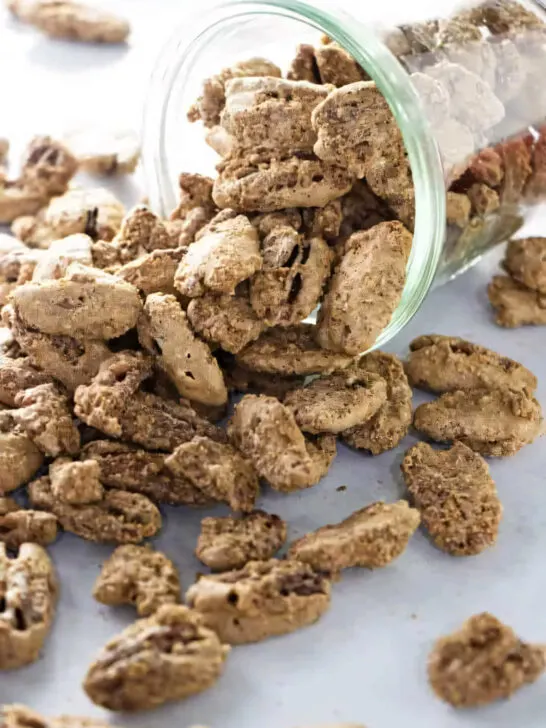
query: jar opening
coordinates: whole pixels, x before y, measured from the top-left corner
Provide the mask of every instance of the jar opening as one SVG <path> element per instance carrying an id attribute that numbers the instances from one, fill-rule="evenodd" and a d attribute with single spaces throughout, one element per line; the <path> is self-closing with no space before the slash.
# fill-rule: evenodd
<path id="1" fill-rule="evenodd" d="M 144 157 L 146 178 L 150 183 L 149 195 L 153 208 L 164 216 L 177 205 L 177 176 L 183 170 L 210 174 L 219 158 L 203 141 L 201 129 L 185 121 L 188 109 L 200 93 L 203 79 L 236 62 L 255 56 L 267 57 L 283 68 L 287 67 L 299 42 L 316 43 L 320 34 L 328 35 L 348 52 L 376 83 L 391 108 L 402 134 L 411 168 L 415 190 L 416 216 L 413 244 L 402 299 L 389 324 L 376 341 L 373 348 L 383 346 L 406 325 L 419 308 L 431 286 L 439 262 L 445 235 L 445 191 L 442 167 L 437 147 L 416 93 L 405 70 L 372 30 L 334 7 L 330 9 L 295 0 L 265 0 L 258 2 L 239 1 L 222 3 L 196 18 L 174 34 L 161 55 L 153 75 L 150 97 L 144 120 Z M 193 38 L 189 43 L 180 39 Z"/>

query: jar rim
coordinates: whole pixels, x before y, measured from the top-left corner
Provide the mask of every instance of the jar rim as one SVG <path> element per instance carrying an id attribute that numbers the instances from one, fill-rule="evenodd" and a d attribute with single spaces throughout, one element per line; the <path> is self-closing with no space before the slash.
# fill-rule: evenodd
<path id="1" fill-rule="evenodd" d="M 164 133 L 169 91 L 177 76 L 188 70 L 188 66 L 208 41 L 212 30 L 217 31 L 222 24 L 251 16 L 275 15 L 305 23 L 330 37 L 349 52 L 375 82 L 389 104 L 402 134 L 413 178 L 416 210 L 412 249 L 408 265 L 406 282 L 401 300 L 389 324 L 382 332 L 372 348 L 381 347 L 397 334 L 418 311 L 433 282 L 439 263 L 446 233 L 446 202 L 443 169 L 438 147 L 418 95 L 410 81 L 409 75 L 392 53 L 370 28 L 327 0 L 312 4 L 306 0 L 222 0 L 183 24 L 184 33 L 177 29 L 163 49 L 152 72 L 150 90 L 143 121 L 143 161 L 145 177 L 152 207 L 164 214 L 176 205 L 165 199 L 166 183 L 165 170 L 168 166 L 168 151 L 165 147 Z"/>

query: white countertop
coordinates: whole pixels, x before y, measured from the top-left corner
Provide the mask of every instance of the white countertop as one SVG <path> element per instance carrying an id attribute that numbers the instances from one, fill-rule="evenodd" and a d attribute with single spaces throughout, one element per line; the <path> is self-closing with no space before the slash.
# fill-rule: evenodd
<path id="1" fill-rule="evenodd" d="M 543 439 L 509 459 L 491 461 L 491 468 L 505 509 L 497 546 L 477 557 L 453 558 L 434 548 L 421 531 L 414 536 L 405 554 L 389 567 L 373 572 L 352 569 L 335 587 L 331 610 L 319 623 L 292 635 L 232 650 L 224 675 L 215 687 L 200 696 L 137 717 L 112 716 L 112 721 L 127 726 L 181 727 L 197 724 L 220 728 L 281 728 L 340 721 L 362 722 L 369 728 L 544 728 L 546 721 L 546 680 L 521 691 L 513 700 L 476 711 L 456 712 L 433 697 L 426 681 L 426 657 L 435 638 L 458 627 L 467 616 L 485 609 L 494 613 L 530 640 L 546 642 L 546 579 L 543 572 L 546 549 L 546 455 Z M 112 125 L 137 126 L 145 83 L 158 41 L 187 4 L 165 0 L 120 0 L 108 4 L 132 19 L 135 29 L 129 49 L 94 48 L 51 41 L 0 16 L 0 64 L 2 83 L 1 136 L 13 137 L 19 146 L 35 132 L 57 132 L 84 123 L 112 121 Z M 93 602 L 91 588 L 110 547 L 94 545 L 65 533 L 50 550 L 61 579 L 61 597 L 57 617 L 41 659 L 31 667 L 0 675 L 0 702 L 22 702 L 46 714 L 106 715 L 90 703 L 80 686 L 88 665 L 105 641 L 135 617 L 130 609 L 112 609 Z M 500 256 L 494 254 L 465 275 L 431 294 L 417 317 L 389 348 L 403 356 L 412 337 L 433 332 L 464 336 L 522 362 L 539 376 L 538 398 L 546 405 L 546 329 L 502 330 L 494 325 L 484 291 Z M 288 519 L 290 540 L 325 523 L 337 521 L 376 499 L 395 500 L 404 493 L 399 471 L 402 452 L 417 439 L 411 434 L 397 450 L 375 458 L 342 447 L 329 475 L 314 489 L 290 496 L 265 491 L 259 505 Z M 185 509 L 164 508 L 165 526 L 155 544 L 177 562 L 186 589 L 201 566 L 193 555 L 201 513 Z M 137 178 L 122 181 L 116 188 L 129 204 L 143 195 Z"/>

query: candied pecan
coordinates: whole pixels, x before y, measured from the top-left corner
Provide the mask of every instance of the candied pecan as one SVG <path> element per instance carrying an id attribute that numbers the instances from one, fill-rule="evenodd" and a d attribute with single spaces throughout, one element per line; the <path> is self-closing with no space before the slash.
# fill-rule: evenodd
<path id="1" fill-rule="evenodd" d="M 317 341 L 322 347 L 354 355 L 359 354 L 372 346 L 380 333 L 388 324 L 400 300 L 406 277 L 406 267 L 412 243 L 412 236 L 400 222 L 384 222 L 367 231 L 353 234 L 347 242 L 347 251 L 334 273 L 318 316 L 317 327 Z"/>
<path id="2" fill-rule="evenodd" d="M 204 575 L 188 590 L 186 597 L 188 604 L 202 614 L 205 624 L 216 632 L 223 641 L 234 645 L 259 641 L 271 637 L 289 633 L 316 622 L 328 608 L 330 603 L 330 583 L 325 576 L 315 573 L 309 565 L 294 561 L 280 561 L 271 559 L 267 561 L 251 561 L 240 570 L 214 575 Z"/>
<path id="3" fill-rule="evenodd" d="M 373 162 L 368 165 L 366 176 L 366 182 L 374 194 L 382 200 L 395 215 L 409 230 L 413 231 L 415 216 L 415 195 L 411 169 L 402 140 L 394 138 L 389 145 L 376 150 L 376 156 Z M 444 165 L 449 168 L 450 164 L 446 157 L 446 146 L 437 132 L 436 137 L 444 158 Z M 449 130 L 448 139 L 452 138 L 452 130 Z M 458 151 L 456 159 L 460 159 Z"/>
<path id="4" fill-rule="evenodd" d="M 226 384 L 229 390 L 245 393 L 254 392 L 274 397 L 282 402 L 288 392 L 303 385 L 306 377 L 300 376 L 280 376 L 276 374 L 265 373 L 246 368 L 236 363 L 234 359 L 225 354 L 221 358 L 221 362 Z"/>
<path id="5" fill-rule="evenodd" d="M 179 175 L 180 200 L 178 205 L 172 213 L 170 217 L 171 221 L 179 219 L 185 220 L 189 214 L 194 210 L 206 210 L 213 211 L 215 207 L 212 197 L 213 183 L 213 179 L 196 173 L 188 173 L 184 172 Z"/>
<path id="6" fill-rule="evenodd" d="M 521 641 L 512 628 L 505 625 L 492 615 L 485 612 L 473 616 L 465 622 L 460 630 L 436 641 L 428 660 L 428 676 L 431 687 L 439 698 L 455 707 L 470 707 L 488 704 L 495 700 L 508 698 L 523 686 L 535 682 L 546 670 L 546 655 L 543 647 Z"/>
<path id="7" fill-rule="evenodd" d="M 316 237 L 323 238 L 329 242 L 335 242 L 340 234 L 340 230 L 344 215 L 342 208 L 342 203 L 346 196 L 344 198 L 332 201 L 322 208 L 307 208 L 302 211 L 302 215 L 303 223 L 307 237 L 312 238 Z"/>
<path id="8" fill-rule="evenodd" d="M 10 181 L 4 180 L 2 175 L 0 175 L 0 224 L 8 224 L 22 216 L 31 216 L 37 214 L 40 209 L 47 205 L 48 199 L 42 191 L 30 189 L 22 187 L 18 181 Z"/>
<path id="9" fill-rule="evenodd" d="M 308 44 L 301 44 L 297 46 L 296 55 L 292 61 L 287 75 L 287 79 L 295 81 L 306 81 L 310 83 L 319 84 L 322 82 L 315 55 L 315 50 L 313 46 Z"/>
<path id="10" fill-rule="evenodd" d="M 9 498 L 0 497 L 0 541 L 4 543 L 9 551 L 16 551 L 25 543 L 34 543 L 44 546 L 50 545 L 57 539 L 57 519 L 53 514 L 32 510 L 25 510 L 13 500 Z"/>
<path id="11" fill-rule="evenodd" d="M 80 448 L 79 433 L 73 420 L 68 398 L 52 383 L 38 385 L 23 391 L 16 395 L 15 402 L 18 409 L 10 410 L 10 415 L 17 424 L 22 428 L 37 447 L 47 455 L 54 457 L 62 453 L 74 454 L 78 452 Z"/>
<path id="12" fill-rule="evenodd" d="M 150 377 L 152 373 L 152 361 L 141 352 L 128 351 L 118 352 L 102 363 L 97 374 L 89 386 L 83 386 L 78 388 L 75 394 L 75 414 L 88 424 L 94 426 L 113 437 L 121 437 L 122 431 L 120 420 L 127 402 L 137 393 L 142 382 Z"/>
<path id="13" fill-rule="evenodd" d="M 525 325 L 546 325 L 546 296 L 527 287 L 510 277 L 497 275 L 493 278 L 488 288 L 488 294 L 489 300 L 496 312 L 496 323 L 504 327 L 513 328 Z"/>
<path id="14" fill-rule="evenodd" d="M 431 439 L 441 442 L 461 441 L 477 452 L 487 456 L 504 456 L 514 454 L 525 445 L 531 443 L 539 434 L 542 422 L 541 407 L 537 401 L 522 391 L 477 389 L 469 391 L 458 391 L 442 395 L 438 400 L 421 405 L 414 413 L 414 427 Z"/>
<path id="15" fill-rule="evenodd" d="M 138 205 L 128 212 L 121 222 L 121 226 L 111 244 L 117 248 L 119 263 L 124 264 L 134 260 L 140 255 L 162 249 L 169 249 L 173 247 L 174 241 L 162 220 L 160 219 L 144 205 Z"/>
<path id="16" fill-rule="evenodd" d="M 178 235 L 177 239 L 178 245 L 187 246 L 199 239 L 199 234 L 216 218 L 215 209 L 201 207 L 192 209 L 188 213 L 182 221 L 175 220 L 170 223 L 172 225 L 179 221 L 179 227 L 177 231 Z"/>
<path id="17" fill-rule="evenodd" d="M 116 606 L 133 603 L 139 616 L 144 617 L 152 615 L 162 604 L 175 604 L 180 602 L 180 579 L 175 566 L 172 561 L 159 551 L 154 551 L 148 546 L 125 545 L 117 547 L 111 556 L 103 564 L 102 569 L 93 589 L 93 595 L 96 600 L 107 605 Z"/>
<path id="18" fill-rule="evenodd" d="M 77 171 L 79 163 L 66 146 L 48 136 L 33 138 L 26 150 L 19 181 L 25 189 L 36 190 L 48 198 L 64 194 L 68 188 L 68 184 Z"/>
<path id="19" fill-rule="evenodd" d="M 500 206 L 500 199 L 497 191 L 492 189 L 483 183 L 474 183 L 468 190 L 467 195 L 471 203 L 471 210 L 473 214 L 484 216 L 496 211 Z"/>
<path id="20" fill-rule="evenodd" d="M 199 241 L 203 236 L 215 233 L 224 229 L 225 227 L 225 223 L 238 217 L 238 213 L 234 210 L 228 208 L 226 209 L 216 210 L 215 214 L 210 219 L 195 235 L 195 241 Z"/>
<path id="21" fill-rule="evenodd" d="M 176 271 L 187 250 L 184 246 L 173 249 L 166 249 L 156 250 L 141 256 L 127 263 L 116 271 L 116 275 L 120 278 L 135 286 L 145 296 L 157 292 L 176 294 L 174 280 Z"/>
<path id="22" fill-rule="evenodd" d="M 546 195 L 546 126 L 541 126 L 538 130 L 538 137 L 535 142 L 532 151 L 531 162 L 532 172 L 527 181 L 524 192 L 526 200 L 531 203 L 543 200 Z"/>
<path id="23" fill-rule="evenodd" d="M 357 63 L 350 54 L 336 43 L 330 42 L 331 43 L 319 45 L 315 50 L 315 60 L 322 84 L 332 84 L 337 87 L 342 87 L 349 84 L 369 79 L 369 77 L 366 73 Z"/>
<path id="24" fill-rule="evenodd" d="M 222 208 L 231 208 L 239 212 L 270 212 L 292 207 L 323 207 L 331 201 L 348 192 L 354 180 L 349 170 L 335 163 L 324 162 L 313 155 L 300 153 L 272 159 L 267 151 L 257 150 L 255 154 L 240 156 L 232 155 L 223 160 L 218 166 L 219 175 L 215 181 L 213 194 L 216 204 Z"/>
<path id="25" fill-rule="evenodd" d="M 448 191 L 446 197 L 446 221 L 448 225 L 455 225 L 463 230 L 469 221 L 471 210 L 471 203 L 468 197 L 465 194 Z"/>
<path id="26" fill-rule="evenodd" d="M 135 352 L 121 352 L 102 364 L 98 374 L 89 386 L 79 386 L 75 394 L 75 413 L 84 422 L 111 436 L 131 441 L 141 445 L 147 449 L 171 451 L 181 443 L 189 441 L 196 435 L 203 435 L 219 441 L 225 441 L 225 433 L 198 415 L 185 400 L 171 402 L 150 393 L 138 391 L 141 382 L 151 375 L 150 361 Z"/>
<path id="27" fill-rule="evenodd" d="M 104 497 L 104 489 L 99 479 L 101 474 L 99 464 L 91 459 L 80 462 L 64 457 L 56 459 L 49 467 L 49 474 L 53 496 L 60 501 L 74 505 L 82 505 L 101 501 Z"/>
<path id="28" fill-rule="evenodd" d="M 383 378 L 386 384 L 386 401 L 372 418 L 365 422 L 342 432 L 341 436 L 343 440 L 353 447 L 359 449 L 367 450 L 376 455 L 396 447 L 407 433 L 412 422 L 412 391 L 410 387 L 401 361 L 394 355 L 379 351 L 374 351 L 359 360 L 357 365 L 362 371 L 378 375 Z"/>
<path id="29" fill-rule="evenodd" d="M 420 336 L 410 343 L 410 355 L 405 367 L 411 386 L 439 393 L 461 390 L 505 388 L 515 390 L 523 390 L 531 393 L 537 388 L 537 380 L 534 374 L 516 361 L 501 356 L 491 350 L 460 338 L 441 335 Z"/>
<path id="30" fill-rule="evenodd" d="M 55 496 L 49 477 L 42 477 L 29 484 L 28 491 L 31 504 L 35 507 L 52 513 L 56 516 L 61 527 L 87 540 L 96 542 L 137 543 L 156 534 L 161 527 L 161 516 L 156 506 L 144 495 L 117 490 L 105 490 L 103 499 L 95 503 L 78 505 L 66 503 Z"/>
<path id="31" fill-rule="evenodd" d="M 501 35 L 516 30 L 540 28 L 544 25 L 543 21 L 533 12 L 525 6 L 514 0 L 487 0 L 474 9 L 472 16 L 475 21 L 484 24 L 493 35 Z"/>
<path id="32" fill-rule="evenodd" d="M 28 361 L 43 372 L 42 382 L 50 381 L 52 377 L 61 382 L 71 395 L 79 385 L 89 384 L 98 371 L 101 363 L 111 356 L 111 352 L 105 343 L 95 340 L 79 341 L 69 336 L 53 335 L 44 334 L 36 330 L 24 327 L 12 307 L 8 306 L 4 310 L 3 314 L 11 327 L 17 342 L 21 348 L 28 356 Z M 26 358 L 19 360 L 26 362 Z"/>
<path id="33" fill-rule="evenodd" d="M 45 372 L 34 366 L 28 357 L 21 357 L 14 359 L 0 355 L 0 403 L 7 405 L 9 407 L 15 407 L 15 399 L 17 394 L 25 390 L 41 384 L 51 383 L 51 377 Z"/>
<path id="34" fill-rule="evenodd" d="M 270 559 L 285 544 L 287 528 L 286 524 L 280 517 L 257 510 L 238 518 L 228 517 L 209 517 L 202 519 L 200 532 L 195 552 L 196 557 L 215 572 L 242 568 L 249 561 Z"/>
<path id="35" fill-rule="evenodd" d="M 180 700 L 209 688 L 220 676 L 229 648 L 221 642 L 218 636 L 205 625 L 206 620 L 199 613 L 180 605 L 163 605 L 152 616 L 137 621 L 107 643 L 90 667 L 84 682 L 84 689 L 92 702 L 112 710 L 136 711 L 152 708 L 171 700 Z"/>
<path id="36" fill-rule="evenodd" d="M 336 573 L 343 569 L 356 566 L 371 568 L 384 567 L 404 552 L 411 537 L 419 525 L 420 519 L 418 511 L 409 507 L 406 501 L 402 500 L 391 504 L 380 502 L 373 503 L 357 511 L 338 524 L 325 526 L 304 536 L 291 544 L 287 558 L 309 564 L 315 571 Z"/>
<path id="37" fill-rule="evenodd" d="M 288 208 L 286 209 L 272 212 L 256 214 L 249 217 L 252 223 L 257 229 L 261 238 L 264 238 L 271 233 L 277 228 L 282 227 L 291 227 L 298 231 L 301 229 L 304 210 L 299 210 L 296 208 Z M 308 212 L 312 215 L 316 212 L 324 208 L 310 208 Z"/>
<path id="38" fill-rule="evenodd" d="M 46 552 L 40 545 L 24 542 L 13 559 L 6 554 L 6 545 L 0 541 L 0 669 L 14 669 L 35 662 L 38 658 L 52 623 L 56 605 L 58 590 L 57 579 L 53 565 Z"/>
<path id="39" fill-rule="evenodd" d="M 437 48 L 437 36 L 439 29 L 439 20 L 432 20 L 430 21 L 401 25 L 400 28 L 406 39 L 409 49 L 408 53 L 419 55 L 431 52 Z"/>
<path id="40" fill-rule="evenodd" d="M 275 154 L 302 152 L 312 152 L 316 137 L 311 124 L 311 115 L 315 107 L 329 95 L 326 87 L 302 81 L 293 81 L 270 77 L 244 77 L 228 81 L 225 87 L 226 101 L 221 120 L 221 125 L 235 141 L 238 154 L 254 151 L 258 147 L 264 150 L 269 149 Z"/>
<path id="41" fill-rule="evenodd" d="M 134 286 L 116 277 L 94 268 L 90 268 L 72 263 L 63 279 L 27 283 L 17 288 L 13 293 L 12 300 L 15 310 L 23 325 L 29 328 L 34 328 L 46 334 L 65 335 L 80 339 L 110 339 L 118 337 L 136 325 L 142 306 L 138 291 Z"/>
<path id="42" fill-rule="evenodd" d="M 532 237 L 510 241 L 507 248 L 503 266 L 512 277 L 529 288 L 542 294 L 546 294 L 546 238 L 540 237 Z"/>
<path id="43" fill-rule="evenodd" d="M 188 113 L 188 119 L 192 122 L 201 119 L 207 128 L 211 128 L 220 124 L 221 116 L 225 103 L 225 88 L 226 82 L 233 78 L 256 77 L 263 76 L 281 78 L 282 74 L 280 68 L 266 59 L 260 58 L 252 58 L 235 64 L 231 67 L 223 69 L 220 73 L 204 81 L 202 93 Z"/>
<path id="44" fill-rule="evenodd" d="M 71 0 L 19 0 L 10 0 L 9 5 L 11 11 L 21 20 L 34 26 L 50 37 L 92 43 L 124 43 L 130 32 L 130 27 L 127 21 L 111 13 Z"/>
<path id="45" fill-rule="evenodd" d="M 49 204 L 34 218 L 21 218 L 13 224 L 12 230 L 17 237 L 35 247 L 49 247 L 51 242 L 73 234 L 85 233 L 94 240 L 111 240 L 120 228 L 125 212 L 124 206 L 112 193 L 104 188 L 86 189 L 71 189 L 61 196 L 53 198 Z M 31 214 L 21 212 L 20 215 Z"/>
<path id="46" fill-rule="evenodd" d="M 274 489 L 287 492 L 307 488 L 317 483 L 326 473 L 335 455 L 335 439 L 329 435 L 318 439 L 316 443 L 306 440 L 298 426 L 292 412 L 273 397 L 246 395 L 238 404 L 229 425 L 228 434 L 232 441 L 252 463 L 260 477 L 266 479 Z"/>
<path id="47" fill-rule="evenodd" d="M 156 293 L 148 296 L 146 300 L 143 313 L 138 324 L 139 338 L 143 346 L 151 352 L 159 350 L 155 358 L 157 366 L 164 371 L 176 386 L 180 395 L 207 405 L 217 406 L 225 404 L 227 400 L 227 391 L 219 365 L 212 355 L 209 346 L 196 337 L 189 324 L 185 313 L 174 296 Z"/>
<path id="48" fill-rule="evenodd" d="M 478 153 L 471 162 L 469 166 L 469 171 L 473 180 L 477 182 L 481 182 L 495 188 L 500 186 L 504 177 L 504 166 L 503 159 L 500 155 L 497 149 L 489 148 L 485 148 Z"/>
<path id="49" fill-rule="evenodd" d="M 393 144 L 400 134 L 391 110 L 381 93 L 373 82 L 359 82 L 344 86 L 332 92 L 313 111 L 312 122 L 318 138 L 314 148 L 316 155 L 325 162 L 342 165 L 359 178 L 364 177 L 369 167 L 373 167 L 376 162 L 376 157 L 385 153 L 385 149 Z"/>
<path id="50" fill-rule="evenodd" d="M 531 155 L 529 148 L 524 139 L 511 139 L 498 145 L 496 149 L 503 162 L 504 176 L 499 192 L 500 200 L 502 204 L 513 204 L 517 203 L 521 200 L 525 186 L 532 172 L 531 161 Z"/>
<path id="51" fill-rule="evenodd" d="M 140 144 L 138 136 L 134 131 L 124 130 L 114 130 L 110 128 L 95 128 L 89 127 L 74 130 L 64 136 L 64 141 L 75 156 L 78 162 L 79 168 L 90 174 L 107 175 L 115 175 L 132 174 L 136 169 L 140 156 Z"/>
<path id="52" fill-rule="evenodd" d="M 187 310 L 187 317 L 193 329 L 210 343 L 220 345 L 224 350 L 235 354 L 260 336 L 266 325 L 256 314 L 253 310 L 247 296 L 209 293 L 199 298 L 195 298 L 191 300 Z"/>
<path id="53" fill-rule="evenodd" d="M 217 225 L 213 231 L 207 233 L 189 247 L 188 251 L 180 263 L 175 276 L 175 287 L 184 295 L 192 297 L 201 296 L 208 290 L 219 293 L 233 294 L 237 285 L 251 276 L 262 267 L 262 258 L 260 254 L 258 236 L 255 229 L 243 214 Z"/>
<path id="54" fill-rule="evenodd" d="M 350 364 L 352 356 L 323 349 L 315 342 L 315 327 L 311 324 L 299 324 L 294 326 L 285 328 L 277 327 L 264 332 L 257 340 L 246 347 L 238 354 L 236 361 L 245 368 L 268 374 L 287 376 L 297 375 L 302 376 L 319 373 L 330 373 L 338 369 L 342 369 Z"/>
<path id="55" fill-rule="evenodd" d="M 264 264 L 263 269 L 255 274 L 250 285 L 250 302 L 257 315 L 269 326 L 293 326 L 312 313 L 319 302 L 324 286 L 330 275 L 334 254 L 322 238 L 317 237 L 307 241 L 291 228 L 278 228 L 265 238 L 262 245 Z"/>
<path id="56" fill-rule="evenodd" d="M 99 439 L 86 444 L 82 450 L 81 459 L 96 461 L 100 468 L 100 479 L 103 484 L 110 487 L 144 494 L 154 501 L 162 503 L 193 505 L 205 505 L 210 503 L 210 499 L 199 489 L 194 486 L 187 477 L 174 475 L 165 465 L 166 454 L 148 452 L 128 444 Z"/>
<path id="57" fill-rule="evenodd" d="M 449 450 L 435 450 L 427 443 L 419 443 L 407 451 L 401 466 L 405 482 L 414 504 L 420 511 L 423 525 L 437 547 L 453 555 L 474 555 L 493 545 L 496 541 L 503 509 L 487 464 L 483 458 L 461 442 L 456 442 Z"/>
<path id="58" fill-rule="evenodd" d="M 366 422 L 373 417 L 386 401 L 386 383 L 380 375 L 368 373 L 357 365 L 331 375 L 315 379 L 304 388 L 294 390 L 285 397 L 284 403 L 293 413 L 297 423 L 303 431 L 316 434 L 321 432 L 337 434 L 351 427 Z"/>
<path id="59" fill-rule="evenodd" d="M 259 492 L 259 483 L 257 474 L 251 462 L 244 457 L 232 445 L 216 442 L 206 437 L 195 436 L 191 441 L 179 445 L 165 461 L 165 465 L 174 475 L 186 478 L 211 500 L 227 502 L 234 511 L 251 512 Z"/>
<path id="60" fill-rule="evenodd" d="M 28 248 L 14 238 L 8 235 L 4 236 L 0 235 L 0 307 L 8 302 L 11 292 L 21 285 L 31 280 L 40 258 L 42 251 L 34 251 Z M 16 241 L 18 247 L 11 242 Z M 7 244 L 2 244 L 7 240 Z"/>
<path id="61" fill-rule="evenodd" d="M 38 281 L 61 278 L 65 276 L 69 265 L 74 262 L 93 267 L 92 246 L 92 239 L 87 235 L 79 233 L 52 242 L 48 249 L 42 253 L 37 263 L 32 276 L 32 281 Z"/>
<path id="62" fill-rule="evenodd" d="M 25 706 L 16 704 L 8 705 L 4 704 L 0 709 L 0 724 L 4 728 L 47 728 L 109 728 L 109 724 L 94 718 L 90 719 L 82 717 L 64 715 L 51 719 L 43 717 L 39 714 Z M 363 728 L 355 726 L 351 728 Z"/>
<path id="63" fill-rule="evenodd" d="M 18 427 L 10 411 L 0 412 L 0 496 L 14 490 L 29 480 L 41 466 L 44 460 L 44 456 L 29 437 Z"/>

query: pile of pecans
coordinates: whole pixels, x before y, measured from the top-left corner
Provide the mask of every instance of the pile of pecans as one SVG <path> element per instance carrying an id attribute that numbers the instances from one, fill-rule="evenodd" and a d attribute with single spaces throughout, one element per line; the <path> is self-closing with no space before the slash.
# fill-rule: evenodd
<path id="1" fill-rule="evenodd" d="M 135 164 L 116 154 L 73 154 L 66 145 L 44 136 L 31 141 L 19 179 L 0 181 L 0 220 L 11 223 L 13 235 L 0 240 L 0 669 L 17 669 L 38 659 L 53 624 L 59 584 L 46 549 L 63 529 L 89 541 L 115 544 L 95 584 L 93 597 L 105 605 L 134 605 L 139 619 L 104 646 L 84 677 L 83 688 L 93 702 L 112 711 L 145 710 L 204 691 L 220 678 L 231 647 L 293 632 L 319 620 L 329 607 L 332 587 L 347 567 L 384 568 L 402 554 L 421 523 L 439 549 L 453 555 L 475 556 L 496 542 L 503 509 L 485 458 L 512 455 L 540 435 L 543 411 L 534 396 L 538 380 L 525 366 L 457 337 L 428 335 L 413 341 L 407 362 L 381 350 L 363 355 L 388 323 L 401 297 L 411 245 L 414 214 L 413 188 L 400 134 L 384 99 L 351 57 L 332 42 L 300 47 L 286 79 L 270 61 L 252 58 L 207 80 L 189 118 L 205 122 L 208 143 L 221 154 L 216 180 L 193 173 L 180 174 L 180 202 L 167 221 L 141 205 L 128 212 L 108 191 L 69 186 L 79 165 L 102 173 L 131 172 Z M 429 440 L 449 445 L 445 450 L 421 442 L 408 450 L 401 466 L 409 501 L 369 503 L 339 523 L 324 526 L 291 543 L 282 557 L 288 524 L 256 507 L 263 485 L 287 494 L 317 485 L 336 458 L 337 439 L 375 456 L 399 446 L 412 425 Z M 429 681 L 439 697 L 455 706 L 483 705 L 536 680 L 546 668 L 544 650 L 519 640 L 513 631 L 487 613 L 471 618 L 458 633 L 438 641 L 429 659 Z M 209 570 L 183 593 L 179 575 L 170 557 L 141 542 L 160 532 L 162 504 L 203 508 L 221 502 L 231 507 L 230 517 L 204 516 L 194 554 Z M 0 713 L 1 728 L 81 726 L 104 728 L 100 722 L 69 718 L 43 719 L 22 706 L 4 706 Z M 528 259 L 535 245 L 511 247 L 505 266 L 528 287 L 540 284 L 541 267 Z M 412 386 L 434 392 L 439 398 L 412 411 Z M 304 321 L 320 305 L 316 326 Z"/>

